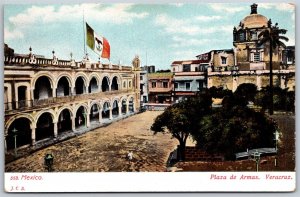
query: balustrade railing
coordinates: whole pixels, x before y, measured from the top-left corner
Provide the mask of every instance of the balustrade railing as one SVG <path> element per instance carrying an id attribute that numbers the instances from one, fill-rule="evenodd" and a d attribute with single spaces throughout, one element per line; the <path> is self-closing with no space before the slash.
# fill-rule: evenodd
<path id="1" fill-rule="evenodd" d="M 118 90 L 114 91 L 104 92 L 88 93 L 76 95 L 71 95 L 59 97 L 52 97 L 45 99 L 25 100 L 10 102 L 8 102 L 4 103 L 5 111 L 6 112 L 14 111 L 17 110 L 21 110 L 32 109 L 50 106 L 50 105 L 62 103 L 79 101 L 86 100 L 93 100 L 109 96 L 122 94 L 127 93 L 133 93 L 133 90 Z"/>

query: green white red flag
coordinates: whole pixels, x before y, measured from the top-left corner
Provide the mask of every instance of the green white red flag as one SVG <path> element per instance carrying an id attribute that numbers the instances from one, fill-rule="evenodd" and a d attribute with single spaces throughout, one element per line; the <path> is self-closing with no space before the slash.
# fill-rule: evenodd
<path id="1" fill-rule="evenodd" d="M 98 36 L 90 26 L 86 23 L 86 42 L 87 46 L 88 46 L 96 53 L 101 57 L 104 58 L 110 59 L 110 45 L 106 38 L 102 37 L 103 36 Z"/>

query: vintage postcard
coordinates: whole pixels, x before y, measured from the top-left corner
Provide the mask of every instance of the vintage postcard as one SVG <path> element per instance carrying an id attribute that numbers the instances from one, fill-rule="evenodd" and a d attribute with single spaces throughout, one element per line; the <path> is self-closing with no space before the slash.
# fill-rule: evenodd
<path id="1" fill-rule="evenodd" d="M 112 4 L 94 3 L 72 4 L 4 4 L 4 124 L 3 133 L 5 158 L 4 187 L 6 192 L 219 192 L 293 192 L 296 188 L 295 143 L 295 5 L 290 3 L 192 3 L 138 4 L 118 3 Z"/>

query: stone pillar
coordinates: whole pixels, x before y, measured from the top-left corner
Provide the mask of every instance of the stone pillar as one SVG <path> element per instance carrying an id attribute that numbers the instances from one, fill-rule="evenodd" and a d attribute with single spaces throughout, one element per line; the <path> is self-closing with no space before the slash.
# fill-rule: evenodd
<path id="1" fill-rule="evenodd" d="M 122 114 L 122 105 L 119 104 L 118 107 L 119 105 L 118 110 L 119 116 L 123 115 Z"/>
<path id="2" fill-rule="evenodd" d="M 15 84 L 14 83 L 15 87 L 14 89 L 15 95 L 14 93 L 15 97 L 15 106 L 17 110 L 19 108 L 18 97 L 18 86 Z"/>
<path id="3" fill-rule="evenodd" d="M 109 119 L 112 120 L 113 119 L 112 114 L 112 107 L 110 107 L 109 110 Z"/>
<path id="4" fill-rule="evenodd" d="M 54 137 L 57 138 L 58 134 L 58 129 L 57 122 L 53 122 L 54 126 Z"/>
<path id="5" fill-rule="evenodd" d="M 27 103 L 26 103 L 28 107 L 31 107 L 31 104 L 30 99 L 31 101 L 30 97 L 30 93 L 29 88 L 31 86 L 27 86 L 26 91 L 26 98 L 27 102 L 26 100 Z"/>
<path id="6" fill-rule="evenodd" d="M 88 112 L 86 115 L 86 127 L 89 128 L 90 126 L 90 114 Z"/>
<path id="7" fill-rule="evenodd" d="M 73 116 L 72 118 L 71 116 L 72 124 L 72 131 L 74 132 L 76 130 L 75 123 L 75 116 Z"/>
<path id="8" fill-rule="evenodd" d="M 57 89 L 56 88 L 52 88 L 52 96 L 53 98 L 56 97 L 56 91 Z"/>
<path id="9" fill-rule="evenodd" d="M 100 109 L 99 112 L 99 123 L 103 122 L 102 121 L 102 109 Z"/>
<path id="10" fill-rule="evenodd" d="M 32 139 L 31 145 L 35 145 L 36 141 L 36 127 L 31 127 L 31 141 Z"/>
<path id="11" fill-rule="evenodd" d="M 257 79 L 256 83 L 258 91 L 259 90 L 261 90 L 261 85 L 262 87 L 261 81 L 262 83 L 261 76 L 262 75 L 257 75 Z"/>
<path id="12" fill-rule="evenodd" d="M 129 101 L 126 106 L 126 114 L 130 113 L 129 112 Z"/>

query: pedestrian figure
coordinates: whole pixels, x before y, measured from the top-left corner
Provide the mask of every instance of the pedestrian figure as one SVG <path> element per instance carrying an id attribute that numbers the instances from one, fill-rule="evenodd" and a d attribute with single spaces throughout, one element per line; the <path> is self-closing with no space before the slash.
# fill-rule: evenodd
<path id="1" fill-rule="evenodd" d="M 128 155 L 127 156 L 129 161 L 131 161 L 133 159 L 133 155 L 132 151 L 129 151 Z"/>

